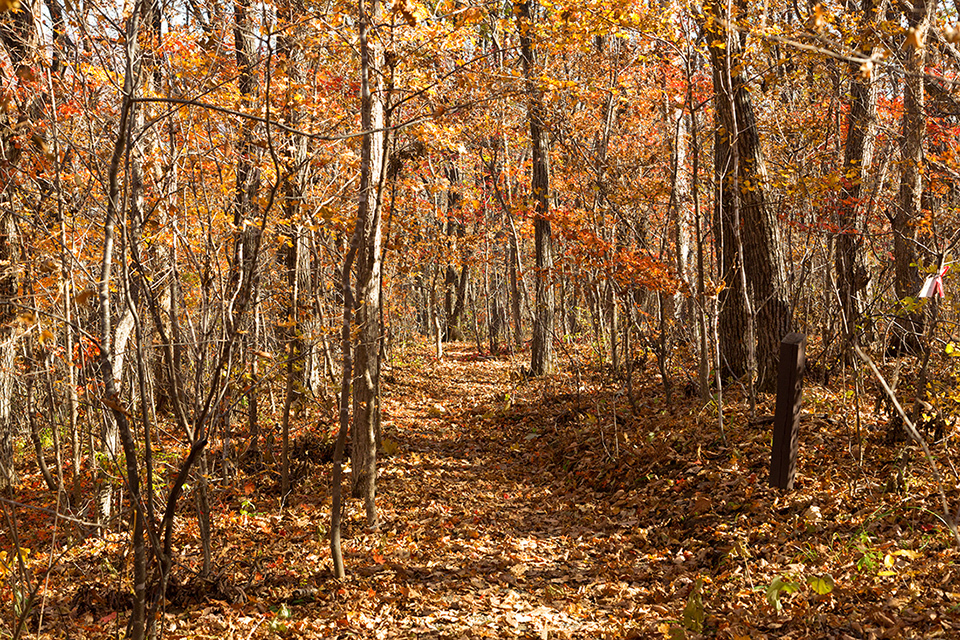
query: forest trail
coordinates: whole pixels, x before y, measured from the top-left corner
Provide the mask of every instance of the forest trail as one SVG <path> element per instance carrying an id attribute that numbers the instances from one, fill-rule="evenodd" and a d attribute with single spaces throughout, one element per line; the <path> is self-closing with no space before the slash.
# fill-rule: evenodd
<path id="1" fill-rule="evenodd" d="M 898 494 L 883 491 L 883 483 L 902 465 L 900 449 L 884 446 L 880 430 L 864 439 L 872 455 L 865 465 L 850 464 L 850 428 L 828 410 L 839 401 L 815 386 L 808 387 L 796 491 L 783 493 L 768 486 L 771 429 L 748 421 L 744 404 L 732 400 L 725 409 L 728 445 L 721 440 L 715 416 L 696 399 L 681 399 L 667 407 L 653 366 L 635 372 L 636 415 L 629 409 L 622 382 L 590 371 L 581 378 L 568 369 L 535 381 L 522 378 L 523 357 L 480 358 L 471 345 L 451 345 L 443 362 L 437 362 L 425 347 L 405 353 L 410 359 L 386 373 L 384 431 L 396 439 L 398 454 L 383 460 L 380 498 L 384 520 L 384 552 L 376 565 L 356 567 L 354 575 L 380 577 L 386 590 L 399 589 L 389 625 L 370 621 L 369 637 L 466 638 L 811 638 L 954 637 L 960 628 L 957 556 L 945 527 L 937 528 L 935 499 L 921 462 L 910 466 L 915 489 Z M 773 413 L 773 397 L 765 397 L 760 412 Z"/>
<path id="2" fill-rule="evenodd" d="M 866 463 L 850 464 L 850 428 L 827 412 L 803 421 L 796 491 L 783 493 L 766 486 L 770 452 L 770 428 L 747 421 L 743 404 L 728 396 L 725 445 L 712 414 L 696 399 L 682 399 L 667 407 L 654 366 L 635 371 L 636 415 L 622 393 L 624 381 L 583 369 L 578 376 L 565 362 L 554 376 L 523 380 L 524 355 L 479 357 L 472 345 L 450 344 L 442 362 L 422 343 L 402 349 L 383 371 L 383 447 L 378 484 L 379 531 L 366 531 L 361 503 L 348 500 L 343 533 L 346 579 L 333 579 L 329 552 L 330 464 L 302 443 L 330 447 L 322 424 L 305 423 L 295 451 L 294 492 L 281 498 L 277 470 L 269 466 L 225 481 L 215 494 L 212 575 L 202 577 L 199 534 L 192 500 L 184 499 L 177 519 L 176 562 L 162 620 L 165 638 L 453 639 L 512 638 L 542 640 L 722 638 L 726 640 L 792 639 L 953 638 L 960 636 L 960 558 L 938 516 L 937 497 L 922 462 L 910 462 L 911 448 L 885 445 L 880 430 L 865 432 Z M 29 555 L 36 584 L 45 586 L 27 626 L 37 638 L 98 638 L 121 635 L 129 612 L 129 534 L 120 528 L 99 539 L 57 537 L 71 548 L 51 562 L 42 552 Z M 49 542 L 49 521 L 28 511 L 20 520 L 25 547 L 40 549 Z M 805 392 L 805 407 L 827 411 L 845 402 L 812 385 Z M 42 493 L 42 480 L 34 476 L 24 485 Z M 904 484 L 899 491 L 885 489 L 894 475 Z M 947 490 L 952 504 L 960 502 L 960 487 Z M 936 449 L 944 456 L 956 436 Z"/>
<path id="3" fill-rule="evenodd" d="M 632 570 L 630 537 L 635 523 L 609 520 L 590 495 L 569 494 L 553 474 L 536 463 L 542 447 L 551 445 L 541 439 L 553 416 L 519 398 L 519 361 L 477 357 L 475 349 L 450 349 L 443 362 L 411 363 L 392 369 L 384 407 L 384 433 L 395 435 L 402 453 L 383 463 L 380 487 L 388 535 L 412 540 L 409 564 L 390 567 L 409 585 L 408 615 L 399 620 L 401 636 L 412 633 L 420 637 L 467 637 L 595 638 L 612 632 L 617 637 L 628 637 L 627 628 L 639 613 L 633 600 L 638 590 L 620 579 Z"/>

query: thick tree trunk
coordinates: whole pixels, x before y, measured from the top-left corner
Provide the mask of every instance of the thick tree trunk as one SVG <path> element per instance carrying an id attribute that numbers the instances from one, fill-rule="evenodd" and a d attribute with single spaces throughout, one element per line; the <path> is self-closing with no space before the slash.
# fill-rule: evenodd
<path id="1" fill-rule="evenodd" d="M 553 369 L 553 342 L 555 306 L 552 282 L 553 254 L 551 224 L 549 218 L 549 205 L 550 183 L 548 136 L 545 124 L 545 108 L 542 91 L 534 79 L 537 61 L 531 32 L 533 25 L 529 0 L 520 0 L 515 6 L 521 49 L 521 55 L 528 96 L 528 113 L 532 151 L 532 165 L 531 190 L 534 206 L 535 248 L 535 308 L 531 349 L 531 374 L 536 375 L 550 374 Z"/>
<path id="2" fill-rule="evenodd" d="M 0 321 L 4 327 L 0 335 L 1 342 L 0 347 L 0 489 L 4 490 L 16 486 L 19 480 L 14 463 L 14 434 L 17 428 L 17 422 L 14 415 L 14 400 L 16 369 L 16 354 L 18 343 L 15 334 L 16 299 L 18 295 L 19 285 L 17 265 L 19 261 L 19 244 L 16 224 L 13 212 L 7 209 L 0 218 L 0 264 L 4 265 L 0 271 Z"/>
<path id="3" fill-rule="evenodd" d="M 917 235 L 918 227 L 923 215 L 923 176 L 924 154 L 923 147 L 926 122 L 924 111 L 925 96 L 923 83 L 926 54 L 923 39 L 931 24 L 931 15 L 935 4 L 929 0 L 918 0 L 907 14 L 908 27 L 915 36 L 910 38 L 905 46 L 904 90 L 901 141 L 901 179 L 898 203 L 893 216 L 895 291 L 899 300 L 916 296 L 922 283 L 918 270 Z M 919 313 L 909 313 L 902 319 L 903 325 L 898 329 L 900 343 L 913 348 L 917 348 L 923 329 Z M 911 44 L 911 40 L 921 45 Z"/>
<path id="4" fill-rule="evenodd" d="M 667 142 L 671 150 L 671 187 L 668 211 L 668 231 L 673 253 L 673 261 L 680 286 L 669 302 L 672 318 L 678 321 L 681 327 L 691 324 L 692 316 L 692 297 L 694 274 L 692 255 L 692 242 L 693 232 L 690 213 L 692 199 L 691 192 L 691 177 L 687 166 L 689 131 L 691 125 L 683 107 L 673 108 L 668 104 L 665 109 L 666 120 L 670 125 L 668 133 Z"/>
<path id="5" fill-rule="evenodd" d="M 256 201 L 261 179 L 252 121 L 243 118 L 240 125 L 233 207 L 233 224 L 238 233 L 234 243 L 230 290 L 231 298 L 228 311 L 229 321 L 236 322 L 254 297 L 257 275 L 255 250 L 259 247 L 260 227 L 256 224 L 258 208 Z M 249 0 L 237 0 L 234 4 L 234 21 L 233 30 L 238 71 L 238 88 L 244 109 L 251 109 L 257 92 L 257 83 L 253 68 L 257 48 L 252 35 Z"/>
<path id="6" fill-rule="evenodd" d="M 443 339 L 458 341 L 462 339 L 463 333 L 460 326 L 461 318 L 465 305 L 465 297 L 468 269 L 465 261 L 460 267 L 459 273 L 455 264 L 447 264 L 444 279 L 444 318 Z M 447 194 L 447 204 L 446 211 L 448 219 L 445 230 L 447 238 L 449 254 L 453 255 L 464 251 L 462 239 L 465 234 L 464 224 L 456 213 L 461 207 L 462 198 L 459 188 L 461 175 L 456 159 L 445 172 L 449 183 Z"/>
<path id="7" fill-rule="evenodd" d="M 514 345 L 519 350 L 522 346 L 523 341 L 521 311 L 521 298 L 519 285 L 518 262 L 518 250 L 516 236 L 511 233 L 511 239 L 507 254 L 508 258 L 509 291 Z"/>
<path id="8" fill-rule="evenodd" d="M 14 433 L 17 428 L 14 412 L 14 400 L 16 368 L 15 364 L 18 345 L 11 322 L 17 314 L 16 299 L 19 293 L 19 235 L 13 208 L 8 198 L 12 189 L 9 185 L 19 179 L 20 172 L 15 166 L 20 154 L 11 134 L 15 126 L 7 114 L 2 114 L 2 121 L 4 132 L 0 141 L 0 158 L 4 159 L 2 203 L 3 212 L 0 216 L 0 302 L 0 374 L 0 489 L 7 489 L 19 483 L 14 464 Z M 33 65 L 39 42 L 38 25 L 41 5 L 35 0 L 21 2 L 19 10 L 5 14 L 0 24 L 0 39 L 15 71 L 23 65 Z M 21 117 L 29 116 L 39 121 L 40 96 L 36 93 L 34 98 L 20 106 Z M 15 82 L 22 82 L 18 73 Z"/>
<path id="9" fill-rule="evenodd" d="M 309 251 L 307 232 L 301 221 L 301 203 L 303 198 L 302 171 L 307 155 L 306 137 L 295 135 L 288 142 L 289 153 L 284 156 L 288 177 L 285 184 L 283 205 L 284 217 L 290 223 L 281 227 L 286 238 L 277 255 L 281 262 L 286 288 L 286 317 L 280 331 L 286 341 L 287 379 L 281 426 L 281 492 L 286 496 L 290 490 L 289 467 L 289 446 L 290 412 L 295 396 L 304 393 L 306 385 L 304 361 L 309 348 L 303 339 L 301 309 L 306 309 L 311 296 L 311 280 L 309 270 Z M 288 1 L 281 6 L 281 15 L 289 30 L 278 41 L 278 53 L 284 61 L 288 84 L 284 115 L 287 123 L 296 129 L 300 121 L 301 115 L 294 96 L 298 86 L 303 80 L 303 51 L 299 40 L 302 30 L 295 27 L 301 7 L 296 1 Z M 257 455 L 258 433 L 251 433 L 251 450 Z"/>
<path id="10" fill-rule="evenodd" d="M 709 6 L 716 19 L 710 23 L 711 54 L 718 126 L 715 151 L 715 167 L 718 185 L 716 213 L 721 245 L 721 276 L 726 286 L 720 295 L 720 329 L 724 364 L 733 375 L 748 373 L 748 352 L 755 347 L 758 385 L 762 389 L 770 389 L 775 385 L 780 341 L 789 329 L 790 317 L 784 256 L 776 216 L 766 204 L 764 190 L 766 172 L 754 112 L 740 71 L 741 65 L 739 38 L 729 35 L 722 25 L 723 9 L 716 1 Z M 747 344 L 751 320 L 745 301 L 755 310 L 756 345 Z M 743 285 L 748 287 L 745 297 Z"/>

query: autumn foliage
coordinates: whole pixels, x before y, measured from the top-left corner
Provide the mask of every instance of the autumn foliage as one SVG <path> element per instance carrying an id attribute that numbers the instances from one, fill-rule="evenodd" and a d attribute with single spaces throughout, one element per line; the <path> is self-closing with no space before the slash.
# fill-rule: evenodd
<path id="1" fill-rule="evenodd" d="M 0 0 L 0 501 L 0 632 L 11 637 L 216 636 L 393 637 L 950 637 L 957 624 L 955 423 L 960 397 L 953 259 L 957 244 L 957 29 L 944 6 L 855 4 L 572 2 L 281 2 L 165 5 L 149 0 L 116 4 Z M 780 494 L 765 482 L 778 345 L 787 330 L 809 336 L 799 487 Z"/>

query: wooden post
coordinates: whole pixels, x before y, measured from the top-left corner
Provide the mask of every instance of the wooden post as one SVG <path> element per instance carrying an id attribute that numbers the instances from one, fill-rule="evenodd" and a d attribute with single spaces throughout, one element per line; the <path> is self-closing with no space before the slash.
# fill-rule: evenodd
<path id="1" fill-rule="evenodd" d="M 805 346 L 806 336 L 799 333 L 789 333 L 781 342 L 772 451 L 770 470 L 770 485 L 782 489 L 791 490 L 794 483 L 798 445 L 797 435 L 798 431 L 802 384 L 805 365 Z"/>

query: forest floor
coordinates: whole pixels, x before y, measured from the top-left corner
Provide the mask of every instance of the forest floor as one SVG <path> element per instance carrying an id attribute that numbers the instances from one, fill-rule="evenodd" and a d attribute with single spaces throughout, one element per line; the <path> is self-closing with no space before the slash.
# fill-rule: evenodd
<path id="1" fill-rule="evenodd" d="M 561 364 L 562 372 L 541 381 L 524 379 L 522 356 L 481 356 L 468 344 L 452 344 L 441 362 L 423 344 L 401 351 L 384 371 L 383 446 L 379 482 L 380 530 L 365 531 L 361 504 L 348 502 L 344 544 L 347 579 L 333 580 L 328 543 L 330 464 L 319 464 L 327 435 L 302 435 L 295 444 L 297 483 L 288 499 L 281 501 L 274 469 L 238 473 L 214 492 L 213 561 L 211 576 L 199 578 L 201 551 L 191 500 L 187 499 L 177 529 L 177 567 L 160 624 L 165 638 L 528 638 L 546 640 L 570 638 L 960 638 L 960 556 L 943 521 L 939 495 L 917 446 L 886 443 L 873 415 L 865 415 L 859 441 L 849 401 L 811 384 L 805 390 L 796 489 L 786 493 L 768 487 L 771 424 L 748 420 L 746 405 L 728 393 L 722 439 L 716 410 L 682 394 L 667 406 L 655 365 L 650 362 L 633 376 L 634 412 L 622 380 Z M 55 532 L 47 515 L 8 509 L 7 528 L 16 521 L 30 574 L 10 570 L 4 580 L 3 629 L 15 627 L 11 589 L 38 588 L 26 622 L 26 637 L 122 637 L 129 612 L 129 556 L 125 531 L 81 540 L 63 523 Z M 951 508 L 960 506 L 960 479 L 947 463 L 959 440 L 955 433 L 935 447 Z M 43 505 L 39 480 L 29 476 L 18 499 Z M 773 414 L 773 397 L 758 409 L 760 414 Z"/>

